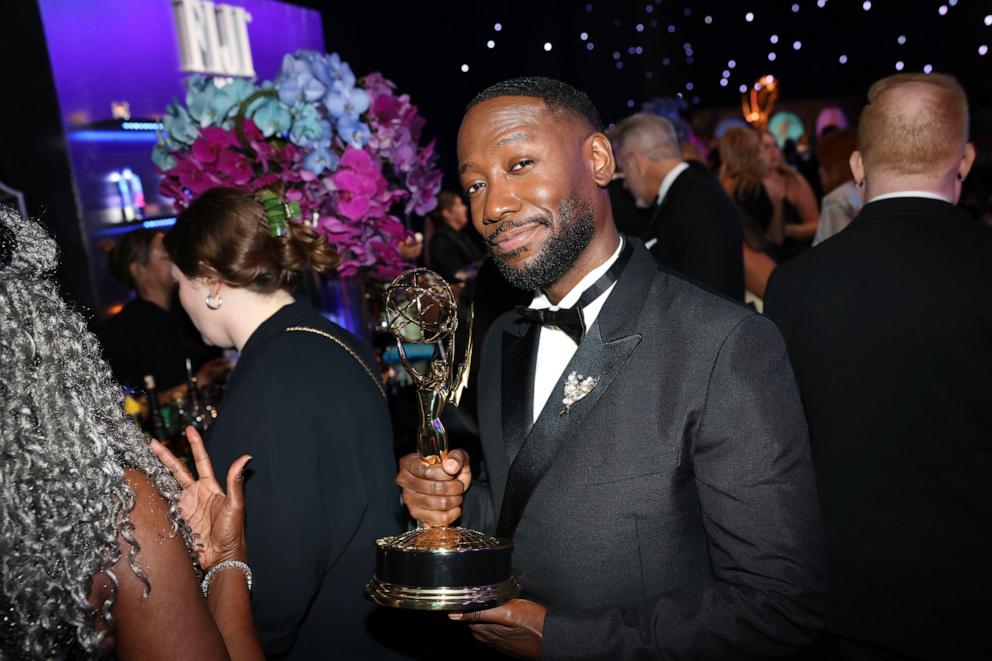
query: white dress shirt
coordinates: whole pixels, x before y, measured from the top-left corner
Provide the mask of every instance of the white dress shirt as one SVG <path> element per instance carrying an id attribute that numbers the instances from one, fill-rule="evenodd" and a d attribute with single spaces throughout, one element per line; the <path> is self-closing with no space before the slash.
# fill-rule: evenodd
<path id="1" fill-rule="evenodd" d="M 876 196 L 866 202 L 865 204 L 882 200 L 903 197 L 915 197 L 933 199 L 947 202 L 951 202 L 944 197 L 935 193 L 927 191 L 908 190 L 906 191 L 900 191 Z"/>
<path id="2" fill-rule="evenodd" d="M 657 197 L 657 205 L 660 206 L 663 202 L 667 194 L 677 177 L 684 171 L 689 168 L 689 164 L 683 161 L 671 169 L 662 180 Z M 653 237 L 645 241 L 645 247 L 649 249 L 653 247 L 658 241 L 657 237 Z"/>
<path id="3" fill-rule="evenodd" d="M 567 333 L 555 327 L 542 326 L 539 331 L 533 402 L 532 422 L 536 421 L 559 381 L 564 370 L 577 350 L 578 346 Z M 612 256 L 581 279 L 579 283 L 562 298 L 558 305 L 552 305 L 544 293 L 539 290 L 529 307 L 533 309 L 547 309 L 556 310 L 570 307 L 576 304 L 583 293 L 605 273 L 619 257 L 624 241 L 623 239 Z M 591 327 L 614 287 L 615 283 L 581 310 L 586 329 Z"/>
<path id="4" fill-rule="evenodd" d="M 828 193 L 822 200 L 820 215 L 816 232 L 811 246 L 816 246 L 845 228 L 858 214 L 862 206 L 859 188 L 853 180 L 849 180 Z"/>

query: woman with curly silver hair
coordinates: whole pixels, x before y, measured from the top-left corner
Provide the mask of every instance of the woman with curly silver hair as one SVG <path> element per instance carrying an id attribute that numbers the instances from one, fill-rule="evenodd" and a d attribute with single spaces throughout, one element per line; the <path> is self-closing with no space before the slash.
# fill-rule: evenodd
<path id="1" fill-rule="evenodd" d="M 199 464 L 202 480 L 185 482 L 186 493 L 151 452 L 140 431 L 127 420 L 121 406 L 122 394 L 82 317 L 64 303 L 50 277 L 57 263 L 56 243 L 41 226 L 0 205 L 0 618 L 0 658 L 94 658 L 114 649 L 120 659 L 261 657 L 250 614 L 248 587 L 241 572 L 218 572 L 205 600 L 196 581 L 190 528 L 180 515 L 177 503 L 214 526 L 196 525 L 206 549 L 216 548 L 218 539 L 243 539 L 240 473 L 249 457 L 243 457 L 229 475 L 227 498 L 214 481 L 201 443 Z M 244 543 L 225 546 L 226 558 L 213 553 L 210 561 L 245 560 Z"/>

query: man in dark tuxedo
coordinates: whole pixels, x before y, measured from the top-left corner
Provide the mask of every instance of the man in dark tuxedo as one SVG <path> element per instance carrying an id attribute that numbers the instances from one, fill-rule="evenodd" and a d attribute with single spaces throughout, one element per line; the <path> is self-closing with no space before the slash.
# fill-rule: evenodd
<path id="1" fill-rule="evenodd" d="M 729 297 L 744 301 L 743 236 L 735 205 L 717 181 L 705 170 L 705 166 L 684 161 L 674 127 L 668 120 L 652 113 L 638 113 L 621 121 L 612 132 L 614 150 L 618 164 L 624 175 L 624 185 L 641 207 L 657 202 L 655 210 L 642 234 L 646 246 L 659 262 Z"/>
<path id="2" fill-rule="evenodd" d="M 495 324 L 482 348 L 479 411 L 485 467 L 473 482 L 466 453 L 457 449 L 433 467 L 411 454 L 401 460 L 397 480 L 410 513 L 425 525 L 443 525 L 462 517 L 465 525 L 513 538 L 513 567 L 526 596 L 484 612 L 450 616 L 470 624 L 475 637 L 511 655 L 548 658 L 685 658 L 726 659 L 790 653 L 808 643 L 823 624 L 820 522 L 803 414 L 781 339 L 772 323 L 661 268 L 639 240 L 621 237 L 615 229 L 606 188 L 615 169 L 612 148 L 588 96 L 561 82 L 543 78 L 521 78 L 494 85 L 472 100 L 458 136 L 459 171 L 476 227 L 487 240 L 492 258 L 515 287 L 536 291 L 531 307 L 506 313 Z"/>
<path id="3" fill-rule="evenodd" d="M 828 629 L 808 654 L 815 659 L 947 659 L 988 658 L 989 593 L 992 589 L 992 277 L 992 232 L 955 206 L 976 153 L 968 143 L 968 110 L 964 91 L 952 77 L 941 75 L 907 74 L 883 79 L 870 88 L 850 166 L 866 204 L 848 228 L 773 272 L 765 300 L 765 311 L 783 331 L 806 409 L 825 525 L 829 567 Z"/>

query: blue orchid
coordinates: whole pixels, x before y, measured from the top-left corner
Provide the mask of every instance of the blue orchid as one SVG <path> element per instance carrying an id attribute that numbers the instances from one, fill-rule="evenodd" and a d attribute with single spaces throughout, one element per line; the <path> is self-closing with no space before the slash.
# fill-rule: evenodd
<path id="1" fill-rule="evenodd" d="M 308 51 L 300 51 L 296 53 L 284 56 L 282 66 L 275 80 L 275 84 L 279 91 L 280 99 L 289 106 L 301 101 L 312 102 L 319 100 L 326 92 L 326 85 L 315 77 L 312 58 L 307 56 Z"/>
<path id="2" fill-rule="evenodd" d="M 320 144 L 306 156 L 303 162 L 303 168 L 317 175 L 325 170 L 334 171 L 337 169 L 339 158 L 337 154 L 328 148 L 326 144 Z"/>
<path id="3" fill-rule="evenodd" d="M 163 118 L 164 140 L 166 146 L 173 150 L 183 146 L 191 145 L 195 141 L 199 134 L 198 126 L 186 109 L 174 100 L 167 108 Z"/>
<path id="4" fill-rule="evenodd" d="M 313 76 L 328 88 L 339 82 L 349 88 L 355 86 L 355 77 L 347 63 L 342 61 L 339 55 L 335 53 L 329 55 L 311 51 L 300 51 L 296 54 L 306 59 L 310 66 Z"/>
<path id="5" fill-rule="evenodd" d="M 362 88 L 348 88 L 339 82 L 328 91 L 323 100 L 329 114 L 336 119 L 348 116 L 356 119 L 369 108 L 370 100 L 368 94 Z"/>
<path id="6" fill-rule="evenodd" d="M 317 141 L 329 141 L 332 134 L 331 124 L 320 117 L 317 107 L 312 104 L 297 103 L 293 110 L 293 122 L 290 132 L 290 140 L 295 144 L 306 147 Z"/>
<path id="7" fill-rule="evenodd" d="M 209 109 L 214 115 L 215 123 L 226 129 L 232 128 L 234 119 L 240 109 L 241 104 L 249 97 L 259 89 L 253 83 L 243 79 L 235 79 L 222 87 L 218 88 L 210 103 Z"/>
<path id="8" fill-rule="evenodd" d="M 338 134 L 346 143 L 357 148 L 362 148 L 369 140 L 371 136 L 370 130 L 367 124 L 359 121 L 352 116 L 348 115 L 344 115 L 338 119 L 335 127 Z"/>
<path id="9" fill-rule="evenodd" d="M 186 104 L 190 117 L 202 128 L 213 126 L 221 126 L 229 129 L 233 124 L 233 118 L 237 113 L 242 102 L 258 89 L 248 81 L 241 79 L 236 79 L 218 86 L 216 79 L 199 76 L 190 76 L 186 82 L 187 89 Z"/>
<path id="10" fill-rule="evenodd" d="M 348 63 L 342 61 L 338 53 L 333 53 L 324 58 L 330 70 L 331 74 L 333 80 L 339 82 L 346 88 L 350 88 L 354 87 L 356 83 L 356 79 Z"/>
<path id="11" fill-rule="evenodd" d="M 167 145 L 161 133 L 152 153 L 152 159 L 156 166 L 164 172 L 172 169 L 176 164 L 176 158 L 171 154 L 172 150 Z"/>
<path id="12" fill-rule="evenodd" d="M 256 100 L 249 106 L 246 115 L 250 117 L 266 138 L 278 134 L 282 134 L 288 132 L 292 124 L 292 114 L 289 107 L 276 97 L 266 96 Z"/>
<path id="13" fill-rule="evenodd" d="M 212 80 L 201 76 L 191 76 L 187 80 L 186 106 L 190 116 L 199 126 L 204 128 L 215 124 L 217 118 L 212 106 L 214 99 L 218 91 Z"/>

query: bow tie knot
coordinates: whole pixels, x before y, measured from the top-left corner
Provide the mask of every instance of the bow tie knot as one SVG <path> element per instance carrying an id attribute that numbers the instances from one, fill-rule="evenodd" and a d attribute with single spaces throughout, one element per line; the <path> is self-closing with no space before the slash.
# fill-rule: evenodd
<path id="1" fill-rule="evenodd" d="M 563 331 L 578 345 L 585 332 L 585 325 L 580 305 L 556 310 L 548 309 L 534 309 L 520 306 L 516 309 L 527 320 L 543 326 L 555 327 Z"/>
<path id="2" fill-rule="evenodd" d="M 572 307 L 554 310 L 548 309 L 536 309 L 520 306 L 516 308 L 523 318 L 538 325 L 557 327 L 568 335 L 579 346 L 586 330 L 583 309 L 609 290 L 617 281 L 633 253 L 633 246 L 628 240 L 622 239 L 623 243 L 618 257 L 605 273 L 582 293 L 577 303 Z"/>

